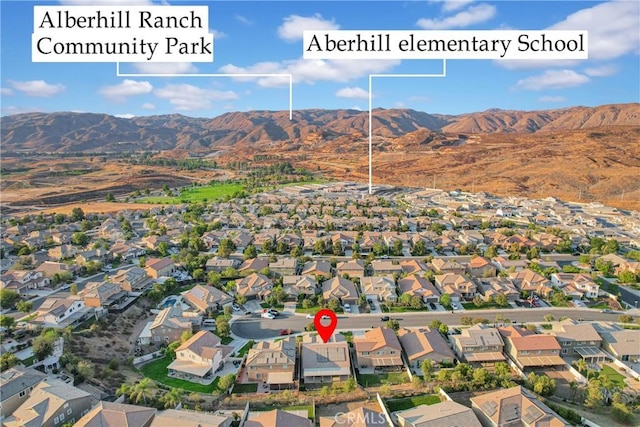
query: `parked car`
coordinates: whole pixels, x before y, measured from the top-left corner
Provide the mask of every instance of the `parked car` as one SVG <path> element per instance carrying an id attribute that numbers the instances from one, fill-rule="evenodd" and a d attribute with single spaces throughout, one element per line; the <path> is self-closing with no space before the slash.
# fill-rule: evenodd
<path id="1" fill-rule="evenodd" d="M 233 304 L 232 308 L 233 308 L 234 311 L 241 311 L 241 309 L 237 304 Z"/>
<path id="2" fill-rule="evenodd" d="M 429 303 L 429 307 L 433 310 L 437 310 L 437 308 L 435 304 L 433 303 Z"/>
<path id="3" fill-rule="evenodd" d="M 602 309 L 601 312 L 604 313 L 612 313 L 613 311 L 609 309 Z"/>
<path id="4" fill-rule="evenodd" d="M 249 315 L 253 313 L 251 311 L 247 311 L 246 310 L 245 315 Z"/>
<path id="5" fill-rule="evenodd" d="M 261 317 L 271 319 L 275 319 L 275 317 L 272 313 L 268 312 L 263 312 L 261 315 Z"/>
<path id="6" fill-rule="evenodd" d="M 379 319 L 382 321 L 389 321 L 390 319 L 390 317 L 388 316 L 383 316 Z"/>
<path id="7" fill-rule="evenodd" d="M 451 307 L 455 310 L 459 309 L 460 307 L 457 303 L 453 302 L 451 303 Z"/>
<path id="8" fill-rule="evenodd" d="M 349 312 L 351 311 L 350 304 L 344 304 L 343 309 L 345 312 Z"/>
<path id="9" fill-rule="evenodd" d="M 308 319 L 314 319 L 315 317 L 315 315 L 313 314 L 307 314 L 306 317 Z"/>
<path id="10" fill-rule="evenodd" d="M 275 316 L 278 316 L 280 314 L 278 310 L 272 308 L 268 310 L 268 312 Z"/>
<path id="11" fill-rule="evenodd" d="M 292 332 L 292 330 L 290 329 L 283 329 L 280 331 L 280 335 L 290 335 Z"/>

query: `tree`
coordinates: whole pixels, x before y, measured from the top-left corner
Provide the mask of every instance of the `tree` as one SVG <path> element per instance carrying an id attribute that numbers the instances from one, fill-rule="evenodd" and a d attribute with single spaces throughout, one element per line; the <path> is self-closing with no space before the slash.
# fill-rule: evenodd
<path id="1" fill-rule="evenodd" d="M 290 252 L 290 256 L 293 258 L 298 258 L 304 255 L 303 249 L 298 246 L 295 246 Z"/>
<path id="2" fill-rule="evenodd" d="M 556 383 L 554 379 L 544 375 L 536 375 L 533 371 L 527 377 L 527 387 L 532 390 L 536 393 L 542 396 L 548 396 L 552 395 L 555 391 L 556 387 Z"/>
<path id="3" fill-rule="evenodd" d="M 0 326 L 5 328 L 10 331 L 12 330 L 15 324 L 15 320 L 13 317 L 6 315 L 0 315 Z"/>
<path id="4" fill-rule="evenodd" d="M 77 295 L 78 291 L 78 285 L 75 283 L 74 283 L 70 285 L 70 294 L 73 295 Z"/>
<path id="5" fill-rule="evenodd" d="M 230 334 L 230 326 L 228 321 L 226 317 L 221 315 L 216 318 L 216 331 L 218 336 L 222 338 L 227 338 Z"/>
<path id="6" fill-rule="evenodd" d="M 326 249 L 325 241 L 321 239 L 318 239 L 314 244 L 313 249 L 313 253 L 316 254 L 320 254 L 320 255 L 325 253 Z"/>
<path id="7" fill-rule="evenodd" d="M 401 240 L 398 239 L 394 241 L 390 250 L 391 255 L 396 256 L 401 256 L 403 253 L 403 244 Z"/>
<path id="8" fill-rule="evenodd" d="M 410 253 L 414 256 L 423 256 L 427 254 L 427 248 L 425 242 L 421 239 L 413 245 L 413 247 Z"/>
<path id="9" fill-rule="evenodd" d="M 554 315 L 550 314 L 546 314 L 544 317 L 544 320 L 547 322 L 551 322 L 555 320 L 555 319 Z"/>
<path id="10" fill-rule="evenodd" d="M 225 238 L 220 241 L 218 249 L 218 252 L 217 252 L 219 256 L 224 258 L 229 257 L 229 255 L 235 251 L 236 247 L 232 240 L 228 238 Z"/>
<path id="11" fill-rule="evenodd" d="M 79 207 L 76 207 L 72 209 L 71 216 L 71 221 L 75 222 L 84 220 L 85 218 L 85 214 L 83 210 Z"/>
<path id="12" fill-rule="evenodd" d="M 613 402 L 611 409 L 611 414 L 614 419 L 622 423 L 627 424 L 631 424 L 635 418 L 632 409 L 627 405 L 621 402 Z"/>
<path id="13" fill-rule="evenodd" d="M 57 337 L 57 333 L 53 330 L 49 330 L 44 332 L 39 336 L 33 339 L 32 344 L 32 349 L 36 360 L 40 361 L 44 359 L 53 353 L 54 349 L 54 343 Z"/>
<path id="14" fill-rule="evenodd" d="M 585 400 L 584 405 L 589 408 L 594 409 L 600 408 L 604 404 L 605 398 L 601 382 L 598 378 L 593 378 L 589 380 L 587 387 L 587 396 Z"/>
<path id="15" fill-rule="evenodd" d="M 422 363 L 421 364 L 421 371 L 425 380 L 429 380 L 430 379 L 432 375 L 434 370 L 433 363 L 431 359 L 424 359 Z"/>
<path id="16" fill-rule="evenodd" d="M 395 319 L 391 319 L 387 321 L 385 325 L 386 327 L 395 330 L 393 331 L 397 331 L 400 327 L 398 320 Z"/>
<path id="17" fill-rule="evenodd" d="M 153 392 L 152 387 L 154 386 L 154 382 L 150 378 L 145 378 L 133 386 L 133 389 L 130 396 L 134 401 L 137 404 L 141 402 L 147 403 L 147 398 L 153 397 Z"/>
<path id="18" fill-rule="evenodd" d="M 182 402 L 182 400 L 184 393 L 183 389 L 173 387 L 164 394 L 160 399 L 165 409 L 172 409 L 176 408 L 178 404 Z"/>
<path id="19" fill-rule="evenodd" d="M 442 294 L 440 298 L 440 302 L 445 308 L 450 309 L 451 307 L 451 301 L 452 303 L 451 296 L 448 294 Z"/>
<path id="20" fill-rule="evenodd" d="M 484 257 L 490 259 L 495 257 L 498 255 L 497 248 L 494 246 L 490 246 L 485 250 L 484 255 Z"/>
<path id="21" fill-rule="evenodd" d="M 158 244 L 158 246 L 157 251 L 160 256 L 165 257 L 169 255 L 169 245 L 167 242 L 163 241 Z"/>
<path id="22" fill-rule="evenodd" d="M 0 372 L 4 371 L 12 367 L 17 365 L 20 361 L 13 353 L 8 352 L 4 352 L 0 357 Z"/>
<path id="23" fill-rule="evenodd" d="M 480 295 L 476 295 L 473 299 L 473 302 L 476 307 L 481 307 L 486 303 Z"/>
<path id="24" fill-rule="evenodd" d="M 637 279 L 636 280 L 636 275 L 632 272 L 628 270 L 626 270 L 619 273 L 618 278 L 619 282 L 631 284 L 632 283 L 636 283 Z"/>
<path id="25" fill-rule="evenodd" d="M 235 302 L 240 305 L 241 305 L 245 304 L 247 300 L 245 296 L 240 294 L 236 294 L 235 297 Z"/>
<path id="26" fill-rule="evenodd" d="M 108 202 L 115 202 L 116 200 L 114 196 L 111 192 L 108 192 L 106 195 L 106 199 L 104 199 Z"/>
<path id="27" fill-rule="evenodd" d="M 439 326 L 438 331 L 443 335 L 447 335 L 449 331 L 449 326 L 443 323 Z"/>
<path id="28" fill-rule="evenodd" d="M 175 352 L 177 348 L 181 345 L 181 341 L 175 341 L 171 343 L 170 343 L 164 351 L 165 356 L 170 357 L 168 358 L 174 359 L 176 358 L 176 354 Z"/>
<path id="29" fill-rule="evenodd" d="M 190 339 L 193 335 L 193 332 L 189 330 L 185 330 L 181 335 L 181 343 L 183 343 Z"/>
<path id="30" fill-rule="evenodd" d="M 620 315 L 619 318 L 618 317 L 620 323 L 633 323 L 633 316 L 628 314 L 622 314 L 624 315 Z"/>
<path id="31" fill-rule="evenodd" d="M 16 305 L 16 309 L 21 312 L 26 313 L 30 313 L 33 307 L 33 302 L 29 301 L 20 300 Z"/>
<path id="32" fill-rule="evenodd" d="M 77 365 L 76 368 L 77 372 L 84 378 L 92 378 L 95 374 L 95 370 L 94 366 L 90 361 L 80 360 Z"/>
<path id="33" fill-rule="evenodd" d="M 503 294 L 497 294 L 493 299 L 496 304 L 502 307 L 506 307 L 509 304 L 507 296 Z"/>
<path id="34" fill-rule="evenodd" d="M 235 381 L 235 377 L 234 374 L 230 374 L 223 377 L 220 377 L 218 384 L 218 389 L 219 387 L 220 391 L 225 392 L 233 385 Z"/>
<path id="35" fill-rule="evenodd" d="M 253 259 L 257 257 L 257 250 L 256 248 L 252 243 L 245 248 L 243 252 L 243 256 L 244 260 Z"/>
<path id="36" fill-rule="evenodd" d="M 332 251 L 333 255 L 338 256 L 344 255 L 343 254 L 343 250 L 340 241 L 335 241 L 332 246 Z"/>
<path id="37" fill-rule="evenodd" d="M 354 377 L 350 377 L 345 381 L 344 386 L 344 392 L 346 393 L 353 392 L 356 388 L 357 385 Z"/>
<path id="38" fill-rule="evenodd" d="M 482 367 L 473 370 L 473 381 L 476 385 L 481 386 L 485 386 L 489 385 L 491 378 L 491 376 L 487 369 Z"/>
<path id="39" fill-rule="evenodd" d="M 16 292 L 8 289 L 0 289 L 0 306 L 4 309 L 8 309 L 13 307 L 16 302 L 20 299 L 20 295 Z"/>

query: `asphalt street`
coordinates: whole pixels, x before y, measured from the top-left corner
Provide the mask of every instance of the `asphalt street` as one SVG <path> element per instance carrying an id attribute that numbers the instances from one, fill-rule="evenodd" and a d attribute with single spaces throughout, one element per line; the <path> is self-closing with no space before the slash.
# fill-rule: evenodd
<path id="1" fill-rule="evenodd" d="M 567 308 L 542 308 L 536 309 L 480 310 L 454 312 L 429 312 L 395 313 L 387 314 L 390 318 L 398 320 L 401 326 L 408 327 L 428 326 L 432 321 L 437 319 L 448 325 L 453 326 L 461 324 L 460 317 L 484 318 L 493 323 L 498 315 L 517 323 L 543 322 L 545 314 L 553 314 L 556 320 L 564 316 L 583 321 L 617 321 L 620 313 L 604 313 L 591 309 Z M 296 314 L 282 313 L 275 319 L 261 318 L 257 313 L 237 318 L 231 325 L 232 332 L 239 337 L 250 339 L 263 339 L 277 337 L 283 329 L 291 329 L 293 333 L 304 332 L 304 327 L 314 321 L 303 314 Z M 360 314 L 356 315 L 338 315 L 338 330 L 366 329 L 384 325 L 380 314 Z"/>

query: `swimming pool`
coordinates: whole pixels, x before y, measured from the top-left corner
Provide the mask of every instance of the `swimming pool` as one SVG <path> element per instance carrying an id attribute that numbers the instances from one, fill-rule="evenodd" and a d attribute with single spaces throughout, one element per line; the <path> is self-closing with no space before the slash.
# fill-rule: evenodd
<path id="1" fill-rule="evenodd" d="M 177 298 L 173 297 L 167 297 L 161 305 L 162 310 L 163 309 L 173 305 L 177 302 Z"/>

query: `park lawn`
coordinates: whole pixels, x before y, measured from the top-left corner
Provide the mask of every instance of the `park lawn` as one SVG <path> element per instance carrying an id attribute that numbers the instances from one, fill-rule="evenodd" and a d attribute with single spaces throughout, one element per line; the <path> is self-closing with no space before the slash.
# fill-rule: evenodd
<path id="1" fill-rule="evenodd" d="M 624 388 L 625 384 L 625 376 L 617 371 L 610 365 L 604 365 L 601 370 L 599 375 L 607 376 L 616 386 L 620 388 Z"/>
<path id="2" fill-rule="evenodd" d="M 232 391 L 232 394 L 253 393 L 256 393 L 258 388 L 258 384 L 254 383 L 250 383 L 248 384 L 235 384 Z"/>
<path id="3" fill-rule="evenodd" d="M 361 386 L 366 387 L 374 387 L 382 385 L 384 383 L 397 384 L 401 384 L 407 382 L 407 376 L 406 372 L 403 371 L 399 372 L 393 372 L 377 374 L 358 374 L 358 382 Z"/>
<path id="4" fill-rule="evenodd" d="M 230 197 L 235 193 L 240 192 L 244 189 L 242 184 L 234 183 L 228 183 L 226 184 L 221 184 L 198 187 L 191 187 L 184 190 L 177 196 L 166 196 L 144 197 L 136 200 L 139 202 L 144 203 L 169 204 L 178 204 L 188 202 L 194 202 L 211 201 L 228 196 Z"/>
<path id="5" fill-rule="evenodd" d="M 495 303 L 485 303 L 481 306 L 477 306 L 475 303 L 471 302 L 462 303 L 462 304 L 466 311 L 467 310 L 473 310 L 494 309 L 509 309 L 512 307 L 509 305 L 505 306 L 501 306 Z"/>
<path id="6" fill-rule="evenodd" d="M 188 391 L 200 393 L 205 393 L 209 394 L 215 391 L 219 391 L 217 386 L 219 378 L 218 376 L 210 385 L 205 385 L 194 383 L 184 380 L 167 377 L 167 367 L 173 360 L 169 357 L 166 356 L 153 361 L 143 366 L 140 370 L 144 376 L 153 380 L 171 387 L 179 388 Z"/>
<path id="7" fill-rule="evenodd" d="M 440 396 L 436 395 L 423 395 L 421 396 L 415 396 L 401 399 L 397 399 L 386 401 L 386 405 L 390 412 L 409 409 L 421 405 L 433 405 L 441 402 Z"/>
<path id="8" fill-rule="evenodd" d="M 252 348 L 255 343 L 253 340 L 250 340 L 238 350 L 237 355 L 238 358 L 244 357 L 244 355 L 248 353 L 248 351 Z"/>

